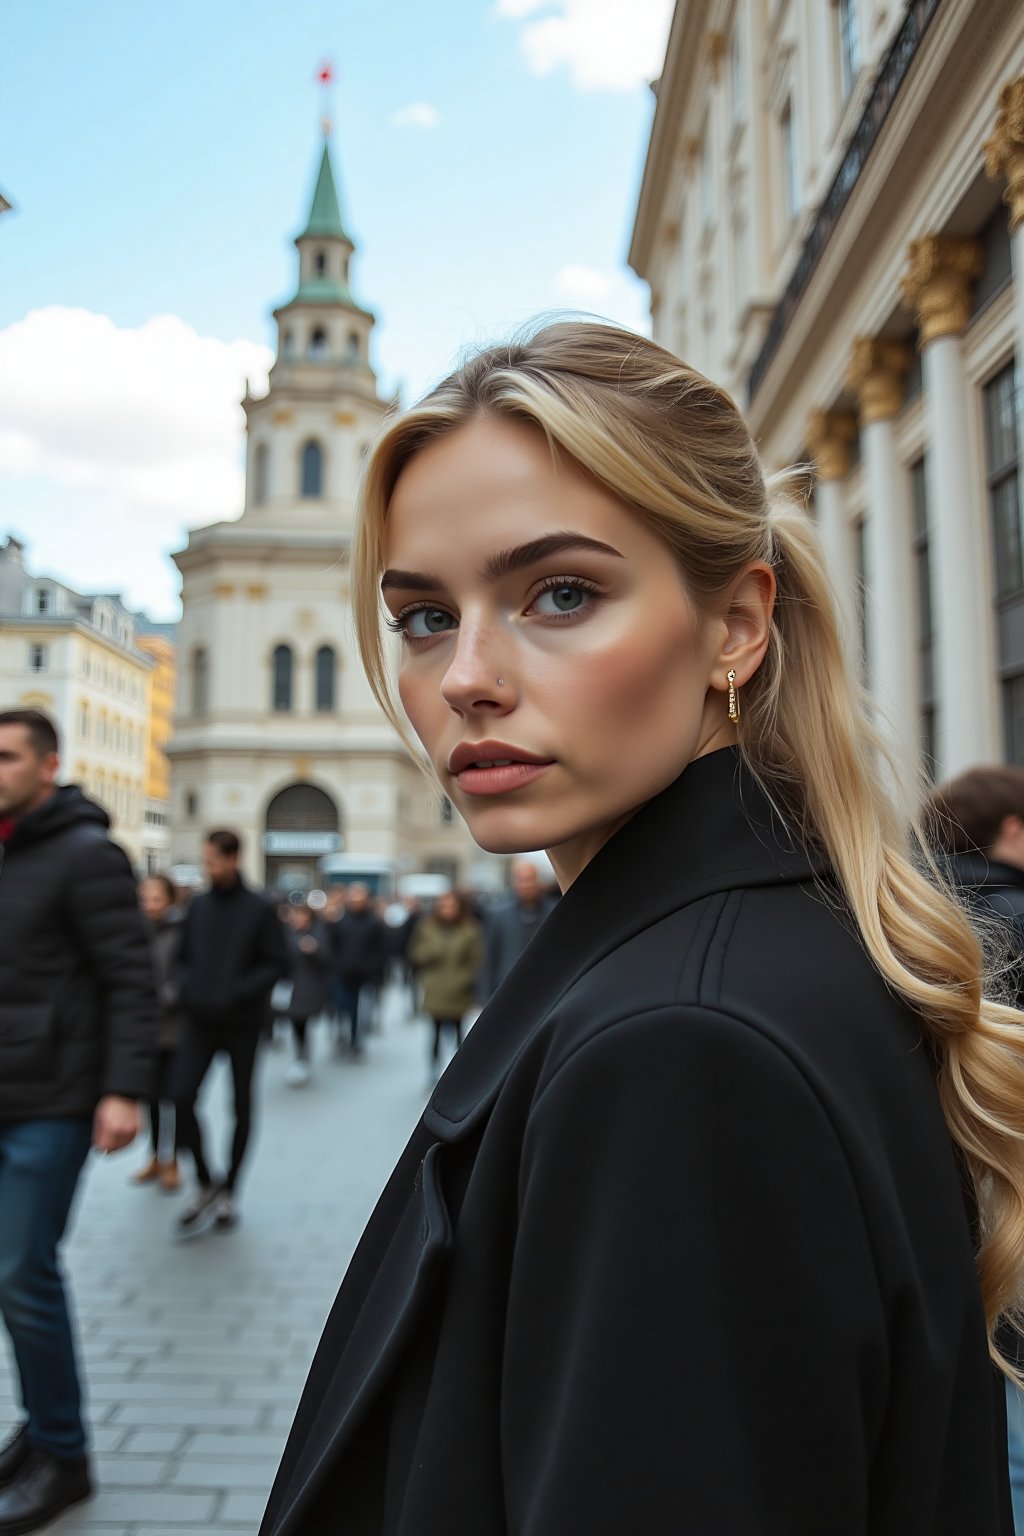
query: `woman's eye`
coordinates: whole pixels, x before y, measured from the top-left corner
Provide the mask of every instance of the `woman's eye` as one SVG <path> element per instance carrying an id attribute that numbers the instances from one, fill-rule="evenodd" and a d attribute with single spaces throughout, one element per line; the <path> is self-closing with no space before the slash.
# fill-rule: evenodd
<path id="1" fill-rule="evenodd" d="M 423 639 L 442 633 L 455 626 L 455 620 L 447 611 L 439 608 L 423 608 L 409 613 L 402 618 L 401 623 L 405 634 L 412 639 Z"/>
<path id="2" fill-rule="evenodd" d="M 560 583 L 541 592 L 535 600 L 538 610 L 549 615 L 573 613 L 583 607 L 590 595 L 587 589 L 572 583 Z"/>

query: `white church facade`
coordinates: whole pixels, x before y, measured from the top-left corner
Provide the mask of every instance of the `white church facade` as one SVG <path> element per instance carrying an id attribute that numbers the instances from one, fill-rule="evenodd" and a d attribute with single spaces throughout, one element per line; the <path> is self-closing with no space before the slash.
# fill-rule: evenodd
<path id="1" fill-rule="evenodd" d="M 358 476 L 365 449 L 389 403 L 380 397 L 369 354 L 374 317 L 353 298 L 350 275 L 354 246 L 342 220 L 329 143 L 325 141 L 309 219 L 298 239 L 299 275 L 295 297 L 274 312 L 279 343 L 266 394 L 243 399 L 247 428 L 245 505 L 240 519 L 197 529 L 174 558 L 184 581 L 175 728 L 168 752 L 172 762 L 171 855 L 176 864 L 197 864 L 205 832 L 227 826 L 242 835 L 247 878 L 285 890 L 322 884 L 325 857 L 341 866 L 391 866 L 396 873 L 437 872 L 459 882 L 494 883 L 494 866 L 473 844 L 463 822 L 423 777 L 370 693 L 356 651 L 350 603 L 349 558 Z"/>

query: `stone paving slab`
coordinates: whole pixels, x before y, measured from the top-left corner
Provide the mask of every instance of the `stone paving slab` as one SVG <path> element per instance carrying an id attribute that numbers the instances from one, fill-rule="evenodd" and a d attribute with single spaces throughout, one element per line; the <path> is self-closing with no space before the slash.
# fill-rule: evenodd
<path id="1" fill-rule="evenodd" d="M 338 1058 L 325 1025 L 313 1029 L 314 1080 L 302 1091 L 285 1086 L 288 1050 L 266 1050 L 261 1064 L 255 1141 L 240 1196 L 242 1223 L 232 1232 L 209 1231 L 183 1240 L 172 1230 L 183 1197 L 130 1185 L 131 1174 L 144 1160 L 145 1148 L 91 1162 L 75 1213 L 66 1258 L 81 1347 L 98 1487 L 96 1496 L 49 1527 L 54 1536 L 187 1536 L 191 1533 L 256 1533 L 313 1352 L 359 1234 L 428 1096 L 427 1028 L 405 1017 L 397 996 L 385 997 L 382 1032 L 369 1036 L 364 1064 Z M 18 1421 L 16 1395 L 0 1331 L 0 1437 Z M 228 1078 L 218 1070 L 208 1087 L 205 1110 L 224 1148 Z"/>

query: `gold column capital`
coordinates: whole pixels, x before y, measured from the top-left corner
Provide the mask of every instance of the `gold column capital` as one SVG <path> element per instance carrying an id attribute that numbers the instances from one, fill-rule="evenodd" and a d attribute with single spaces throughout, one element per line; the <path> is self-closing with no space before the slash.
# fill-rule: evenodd
<path id="1" fill-rule="evenodd" d="M 857 434 L 856 418 L 852 412 L 815 410 L 809 414 L 807 429 L 807 444 L 820 481 L 841 481 L 848 474 L 852 461 L 852 450 Z"/>
<path id="2" fill-rule="evenodd" d="M 975 240 L 956 240 L 941 236 L 928 236 L 911 242 L 908 251 L 908 269 L 900 286 L 904 302 L 915 314 L 919 327 L 921 348 L 944 336 L 962 335 L 970 316 L 970 285 L 981 274 L 984 264 L 982 246 Z"/>
<path id="3" fill-rule="evenodd" d="M 710 31 L 707 35 L 707 57 L 709 72 L 713 83 L 718 83 L 720 75 L 721 64 L 727 51 L 728 41 L 725 33 L 721 31 Z"/>
<path id="4" fill-rule="evenodd" d="M 911 365 L 911 351 L 901 342 L 870 337 L 855 339 L 847 372 L 847 384 L 857 397 L 861 420 L 867 425 L 892 419 L 902 407 L 905 393 L 905 376 Z"/>
<path id="5" fill-rule="evenodd" d="M 994 135 L 983 145 L 987 175 L 993 180 L 1005 180 L 1007 185 L 1002 198 L 1010 210 L 1009 225 L 1012 235 L 1024 224 L 1024 75 L 1004 84 L 1000 92 Z"/>

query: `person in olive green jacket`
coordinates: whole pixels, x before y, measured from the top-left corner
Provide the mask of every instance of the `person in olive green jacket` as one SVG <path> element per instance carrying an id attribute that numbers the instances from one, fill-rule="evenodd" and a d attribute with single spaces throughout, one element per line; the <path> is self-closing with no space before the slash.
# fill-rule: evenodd
<path id="1" fill-rule="evenodd" d="M 462 1043 L 463 1016 L 476 1004 L 478 980 L 483 961 L 483 942 L 479 924 L 473 919 L 462 897 L 454 892 L 446 892 L 438 898 L 430 915 L 421 920 L 413 934 L 408 957 L 420 980 L 423 992 L 423 1008 L 433 1021 L 434 1030 L 431 1057 L 431 1072 L 436 1075 L 442 1035 L 446 1026 L 454 1031 L 456 1048 Z"/>

